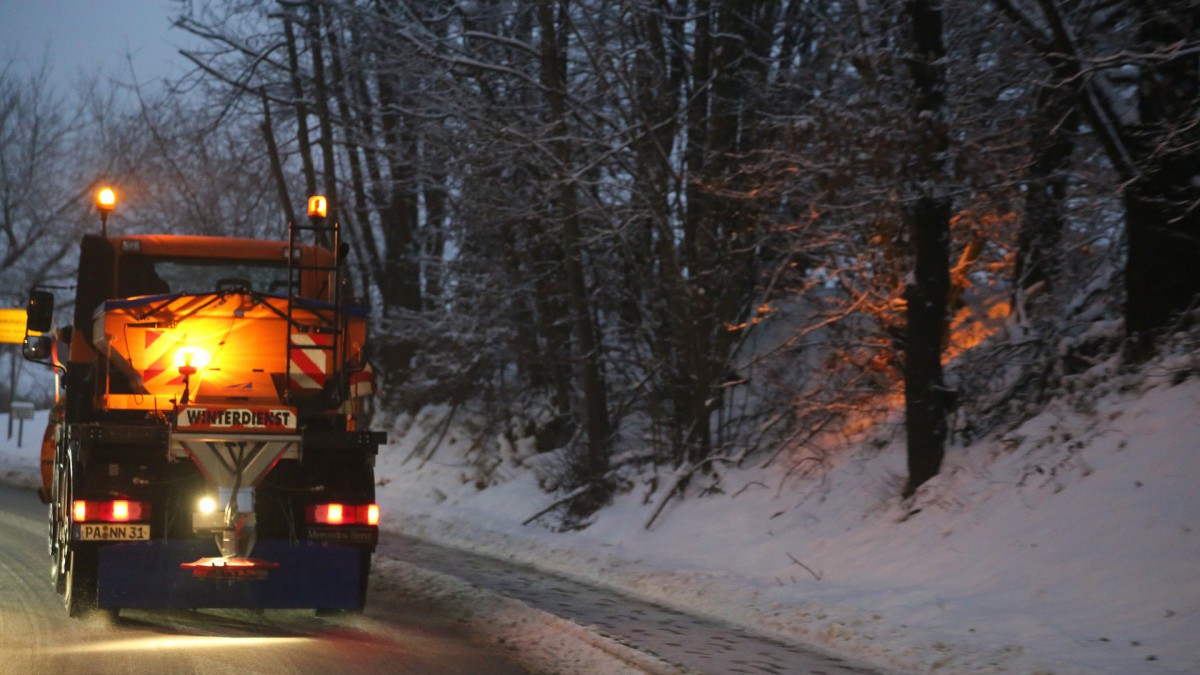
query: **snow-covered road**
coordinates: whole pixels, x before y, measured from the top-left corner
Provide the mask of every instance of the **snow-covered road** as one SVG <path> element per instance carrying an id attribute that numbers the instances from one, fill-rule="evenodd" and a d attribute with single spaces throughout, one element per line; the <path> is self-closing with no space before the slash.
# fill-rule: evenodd
<path id="1" fill-rule="evenodd" d="M 443 547 L 390 532 L 381 543 L 380 554 L 453 576 L 485 589 L 494 590 L 536 608 L 573 621 L 642 651 L 648 652 L 684 669 L 702 673 L 822 673 L 833 675 L 874 672 L 838 659 L 814 653 L 749 633 L 743 629 L 661 607 L 608 589 L 586 584 L 525 566 Z"/>

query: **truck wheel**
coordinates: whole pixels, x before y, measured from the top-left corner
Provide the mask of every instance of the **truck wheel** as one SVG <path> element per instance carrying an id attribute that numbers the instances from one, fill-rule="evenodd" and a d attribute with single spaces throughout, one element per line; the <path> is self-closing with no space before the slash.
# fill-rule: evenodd
<path id="1" fill-rule="evenodd" d="M 64 606 L 69 617 L 75 618 L 83 616 L 96 609 L 98 584 L 98 558 L 96 549 L 80 550 L 71 544 L 74 465 L 71 454 L 68 453 L 58 471 L 59 480 L 56 503 L 58 507 L 55 562 L 52 572 L 55 587 L 63 596 Z"/>
<path id="2" fill-rule="evenodd" d="M 68 616 L 75 618 L 81 617 L 97 609 L 97 562 L 95 551 L 83 551 L 73 550 L 68 553 L 63 596 L 64 603 Z"/>
<path id="3" fill-rule="evenodd" d="M 51 524 L 57 530 L 52 534 L 53 540 L 51 544 L 52 553 L 51 564 L 51 579 L 55 592 L 61 595 L 65 592 L 67 558 L 65 552 L 66 547 L 61 531 L 62 527 L 61 522 Z"/>
<path id="4" fill-rule="evenodd" d="M 65 592 L 67 557 L 70 529 L 69 515 L 71 501 L 70 478 L 68 473 L 61 464 L 56 472 L 55 494 L 49 509 L 50 542 L 49 546 L 52 559 L 51 578 L 55 591 L 61 595 Z"/>

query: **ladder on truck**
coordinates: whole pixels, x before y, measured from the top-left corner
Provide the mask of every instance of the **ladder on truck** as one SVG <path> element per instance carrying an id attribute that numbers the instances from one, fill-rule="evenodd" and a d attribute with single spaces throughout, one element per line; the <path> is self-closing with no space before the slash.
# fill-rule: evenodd
<path id="1" fill-rule="evenodd" d="M 318 403 L 325 407 L 337 406 L 346 398 L 346 385 L 342 376 L 346 329 L 345 300 L 339 262 L 340 240 L 340 225 L 335 219 L 312 216 L 308 224 L 289 222 L 288 255 L 286 342 L 285 400 L 292 404 Z M 306 254 L 303 246 L 310 232 L 313 245 L 329 249 L 333 254 L 332 263 L 324 263 L 311 248 Z M 317 297 L 328 291 L 330 302 L 302 295 L 306 279 L 308 284 L 317 283 Z"/>

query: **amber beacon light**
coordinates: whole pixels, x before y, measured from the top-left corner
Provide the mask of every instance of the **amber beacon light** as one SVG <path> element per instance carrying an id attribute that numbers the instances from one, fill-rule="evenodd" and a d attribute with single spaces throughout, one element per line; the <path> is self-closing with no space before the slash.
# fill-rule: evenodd
<path id="1" fill-rule="evenodd" d="M 308 201 L 308 214 L 310 218 L 325 218 L 327 215 L 327 201 L 326 197 L 319 195 L 312 195 Z"/>
<path id="2" fill-rule="evenodd" d="M 109 213 L 115 209 L 117 198 L 113 189 L 107 186 L 100 189 L 96 195 L 96 205 L 101 215 L 103 236 L 107 236 L 106 231 L 106 226 Z"/>

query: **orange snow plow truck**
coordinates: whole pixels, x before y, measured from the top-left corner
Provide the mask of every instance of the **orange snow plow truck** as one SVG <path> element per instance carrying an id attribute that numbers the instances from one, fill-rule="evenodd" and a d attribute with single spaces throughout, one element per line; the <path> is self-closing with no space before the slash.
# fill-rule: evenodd
<path id="1" fill-rule="evenodd" d="M 42 449 L 42 497 L 49 505 L 49 547 L 54 585 L 72 617 L 97 608 L 299 608 L 360 610 L 364 604 L 371 557 L 378 539 L 379 510 L 374 500 L 374 461 L 385 434 L 360 429 L 363 400 L 374 388 L 365 359 L 366 311 L 350 299 L 337 223 L 326 224 L 323 198 L 312 198 L 309 225 L 290 225 L 287 241 L 171 235 L 84 236 L 81 245 L 72 324 L 55 330 L 53 292 L 37 288 L 30 293 L 25 358 L 52 366 L 63 375 L 64 395 L 51 416 Z M 301 242 L 304 237 L 324 241 L 328 247 Z"/>

